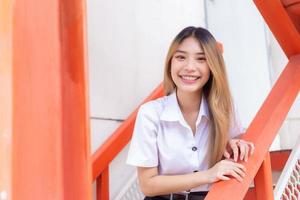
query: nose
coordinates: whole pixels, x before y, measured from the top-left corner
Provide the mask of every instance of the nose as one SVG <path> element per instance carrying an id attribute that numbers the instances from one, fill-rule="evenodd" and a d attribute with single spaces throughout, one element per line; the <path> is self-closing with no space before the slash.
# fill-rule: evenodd
<path id="1" fill-rule="evenodd" d="M 195 69 L 195 61 L 192 59 L 187 59 L 186 65 L 185 65 L 184 69 L 188 71 L 194 71 Z"/>

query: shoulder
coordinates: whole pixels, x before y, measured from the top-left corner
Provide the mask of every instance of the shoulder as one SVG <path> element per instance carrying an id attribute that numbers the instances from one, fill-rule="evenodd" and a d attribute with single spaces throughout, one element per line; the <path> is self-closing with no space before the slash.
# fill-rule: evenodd
<path id="1" fill-rule="evenodd" d="M 165 102 L 168 97 L 166 96 L 153 100 L 149 101 L 141 105 L 138 112 L 140 116 L 141 115 L 144 115 L 156 118 L 158 119 L 159 118 L 161 114 L 164 109 Z"/>
<path id="2" fill-rule="evenodd" d="M 143 104 L 140 107 L 137 114 L 135 124 L 135 130 L 138 130 L 138 132 L 141 132 L 141 130 L 155 130 L 157 131 L 161 122 L 160 118 L 164 105 L 164 97 L 154 100 L 150 101 Z"/>

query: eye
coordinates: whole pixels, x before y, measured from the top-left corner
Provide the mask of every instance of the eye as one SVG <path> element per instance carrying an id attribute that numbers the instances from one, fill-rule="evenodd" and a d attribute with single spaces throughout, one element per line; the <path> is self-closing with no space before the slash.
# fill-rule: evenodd
<path id="1" fill-rule="evenodd" d="M 204 57 L 198 57 L 197 60 L 201 62 L 207 61 L 206 60 L 206 58 Z"/>
<path id="2" fill-rule="evenodd" d="M 185 58 L 185 57 L 181 55 L 178 55 L 174 57 L 178 60 L 184 60 Z"/>

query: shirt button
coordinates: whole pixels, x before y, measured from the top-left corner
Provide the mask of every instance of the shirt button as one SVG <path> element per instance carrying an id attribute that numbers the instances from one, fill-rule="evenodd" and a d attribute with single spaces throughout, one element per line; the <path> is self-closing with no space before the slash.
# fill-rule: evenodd
<path id="1" fill-rule="evenodd" d="M 192 150 L 195 151 L 197 150 L 197 147 L 194 146 L 193 148 L 192 146 Z"/>

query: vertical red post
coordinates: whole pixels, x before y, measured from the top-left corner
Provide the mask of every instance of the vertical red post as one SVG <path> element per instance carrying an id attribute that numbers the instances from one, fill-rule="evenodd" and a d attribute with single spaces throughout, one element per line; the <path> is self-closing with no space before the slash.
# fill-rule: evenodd
<path id="1" fill-rule="evenodd" d="M 107 167 L 102 173 L 98 178 L 97 176 L 96 183 L 96 194 L 97 200 L 109 200 L 109 167 Z"/>
<path id="2" fill-rule="evenodd" d="M 256 199 L 259 200 L 273 200 L 274 198 L 273 187 L 272 176 L 272 172 L 270 158 L 270 154 L 271 153 L 267 152 L 266 156 L 254 179 L 255 189 L 256 195 Z"/>
<path id="3" fill-rule="evenodd" d="M 8 0 L 0 0 L 0 199 L 5 200 L 11 199 L 11 157 L 12 159 L 11 150 L 12 128 L 12 67 L 12 19 L 12 1 Z"/>
<path id="4" fill-rule="evenodd" d="M 11 75 L 13 84 L 12 95 L 13 108 L 12 123 L 12 200 L 31 200 L 36 199 L 51 200 L 55 199 L 60 200 L 91 200 L 91 172 L 89 136 L 89 120 L 87 80 L 85 0 L 45 0 L 41 1 L 31 0 L 15 0 L 13 9 L 12 36 L 12 64 L 8 67 L 13 70 Z"/>

